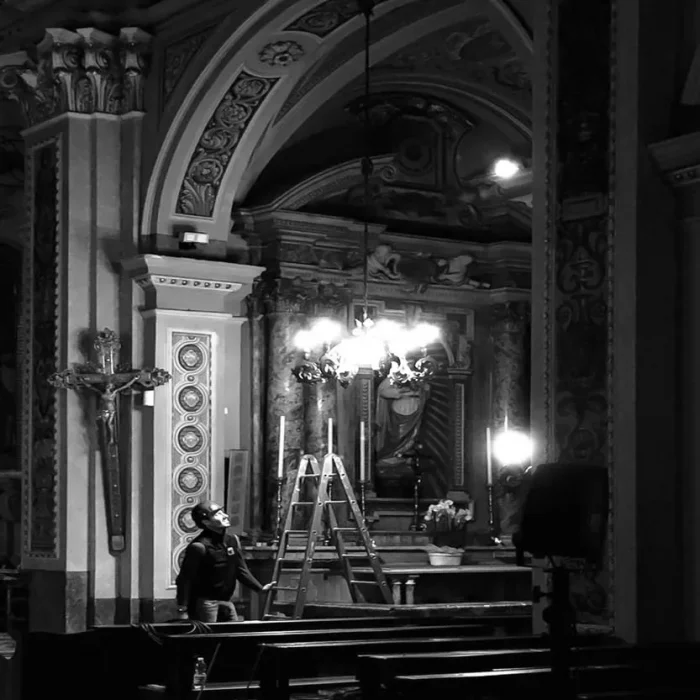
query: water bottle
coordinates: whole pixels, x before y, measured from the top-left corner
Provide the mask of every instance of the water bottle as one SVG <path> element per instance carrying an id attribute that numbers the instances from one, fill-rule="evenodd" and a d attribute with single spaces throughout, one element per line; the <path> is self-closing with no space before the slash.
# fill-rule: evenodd
<path id="1" fill-rule="evenodd" d="M 198 691 L 203 690 L 207 679 L 207 666 L 203 658 L 204 657 L 197 657 L 195 664 L 193 678 L 193 690 Z"/>

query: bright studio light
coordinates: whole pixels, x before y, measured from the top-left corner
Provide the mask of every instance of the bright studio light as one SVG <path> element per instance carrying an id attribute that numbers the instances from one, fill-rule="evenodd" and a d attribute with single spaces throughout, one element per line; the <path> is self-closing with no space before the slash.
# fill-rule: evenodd
<path id="1" fill-rule="evenodd" d="M 499 463 L 505 466 L 529 463 L 531 460 L 533 448 L 532 441 L 528 435 L 519 431 L 509 431 L 502 432 L 495 437 L 493 441 L 493 450 L 494 456 Z"/>
<path id="2" fill-rule="evenodd" d="M 513 178 L 520 172 L 521 168 L 519 163 L 509 158 L 501 158 L 494 162 L 492 169 L 492 175 L 499 180 L 508 180 Z"/>

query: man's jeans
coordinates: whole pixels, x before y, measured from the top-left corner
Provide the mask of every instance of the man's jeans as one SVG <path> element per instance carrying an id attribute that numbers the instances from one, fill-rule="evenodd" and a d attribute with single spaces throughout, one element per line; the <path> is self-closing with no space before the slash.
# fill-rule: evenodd
<path id="1" fill-rule="evenodd" d="M 224 601 L 201 599 L 197 599 L 195 605 L 195 619 L 205 623 L 226 622 L 238 621 L 239 617 L 233 604 L 231 601 Z"/>

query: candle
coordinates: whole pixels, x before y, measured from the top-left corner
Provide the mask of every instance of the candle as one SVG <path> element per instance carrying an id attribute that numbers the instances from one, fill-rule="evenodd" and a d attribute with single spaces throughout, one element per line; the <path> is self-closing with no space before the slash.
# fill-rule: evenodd
<path id="1" fill-rule="evenodd" d="M 360 481 L 365 482 L 365 471 L 366 467 L 365 462 L 365 443 L 366 439 L 365 432 L 365 424 L 363 420 L 360 423 Z"/>
<path id="2" fill-rule="evenodd" d="M 491 431 L 490 427 L 486 427 L 486 434 L 487 462 L 487 485 L 491 487 L 493 483 L 492 468 L 492 452 L 491 435 Z"/>
<path id="3" fill-rule="evenodd" d="M 285 429 L 285 416 L 280 416 L 279 438 L 278 453 L 278 466 L 277 473 L 278 479 L 282 479 L 284 475 L 284 451 Z"/>
<path id="4" fill-rule="evenodd" d="M 508 432 L 508 417 L 506 412 L 505 416 L 504 425 L 504 432 Z"/>
<path id="5" fill-rule="evenodd" d="M 333 454 L 333 419 L 329 417 L 328 422 L 328 454 Z"/>

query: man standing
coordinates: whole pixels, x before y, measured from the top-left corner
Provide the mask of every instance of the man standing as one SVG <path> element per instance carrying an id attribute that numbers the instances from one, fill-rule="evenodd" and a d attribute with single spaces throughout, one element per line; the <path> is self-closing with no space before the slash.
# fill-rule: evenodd
<path id="1" fill-rule="evenodd" d="M 239 619 L 231 599 L 238 581 L 255 591 L 262 592 L 270 590 L 272 583 L 263 586 L 251 573 L 245 561 L 239 539 L 236 535 L 230 535 L 225 532 L 230 525 L 229 517 L 219 505 L 209 500 L 196 504 L 192 510 L 192 517 L 196 525 L 202 529 L 202 533 L 188 545 L 177 581 L 177 593 L 178 615 L 180 619 L 195 619 L 205 623 L 233 621 Z"/>

